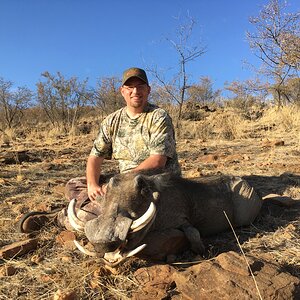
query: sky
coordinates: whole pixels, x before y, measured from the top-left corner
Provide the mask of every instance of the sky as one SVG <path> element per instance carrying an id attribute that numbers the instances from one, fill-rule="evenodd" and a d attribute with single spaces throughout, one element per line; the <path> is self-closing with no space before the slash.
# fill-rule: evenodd
<path id="1" fill-rule="evenodd" d="M 59 72 L 67 78 L 75 76 L 82 80 L 87 79 L 92 88 L 101 77 L 121 77 L 124 70 L 132 66 L 144 68 L 156 66 L 166 78 L 171 78 L 178 70 L 179 55 L 166 39 L 177 39 L 176 31 L 188 15 L 196 21 L 191 38 L 191 45 L 206 46 L 206 52 L 194 61 L 189 62 L 186 67 L 190 83 L 197 83 L 202 76 L 210 77 L 214 84 L 214 89 L 222 89 L 225 82 L 240 81 L 253 78 L 254 74 L 248 63 L 258 66 L 259 62 L 252 52 L 246 39 L 246 31 L 254 32 L 254 27 L 249 22 L 249 17 L 257 15 L 268 0 L 154 0 L 148 1 L 122 0 L 0 0 L 0 77 L 7 81 L 12 81 L 16 87 L 26 87 L 36 91 L 36 83 L 44 80 L 41 74 L 46 71 L 52 74 Z M 300 0 L 289 0 L 290 11 L 300 11 Z M 154 79 L 149 73 L 149 81 Z"/>

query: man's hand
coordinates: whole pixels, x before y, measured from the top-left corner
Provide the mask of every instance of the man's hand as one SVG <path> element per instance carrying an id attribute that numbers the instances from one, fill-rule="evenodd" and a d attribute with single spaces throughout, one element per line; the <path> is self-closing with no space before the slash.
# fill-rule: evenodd
<path id="1" fill-rule="evenodd" d="M 96 201 L 97 196 L 104 196 L 106 192 L 106 184 L 100 185 L 99 182 L 101 166 L 104 159 L 103 157 L 91 156 L 88 157 L 86 172 L 87 181 L 88 193 L 89 199 L 92 201 Z"/>
<path id="2" fill-rule="evenodd" d="M 96 198 L 99 196 L 104 196 L 106 192 L 107 188 L 107 184 L 103 184 L 101 185 L 96 185 L 88 186 L 88 195 L 90 200 L 92 201 L 96 201 Z"/>

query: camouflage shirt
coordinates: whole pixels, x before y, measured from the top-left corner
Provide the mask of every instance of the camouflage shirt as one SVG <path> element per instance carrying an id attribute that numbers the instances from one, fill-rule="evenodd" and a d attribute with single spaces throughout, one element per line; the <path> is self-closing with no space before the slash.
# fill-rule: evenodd
<path id="1" fill-rule="evenodd" d="M 151 104 L 148 104 L 142 113 L 136 119 L 131 119 L 126 112 L 126 107 L 120 109 L 106 117 L 102 122 L 99 133 L 94 142 L 90 155 L 99 156 L 109 159 L 114 158 L 119 162 L 119 169 L 121 173 L 129 171 L 137 166 L 151 155 L 157 154 L 167 156 L 166 170 L 179 174 L 181 173 L 177 157 L 173 125 L 170 117 L 165 110 Z"/>

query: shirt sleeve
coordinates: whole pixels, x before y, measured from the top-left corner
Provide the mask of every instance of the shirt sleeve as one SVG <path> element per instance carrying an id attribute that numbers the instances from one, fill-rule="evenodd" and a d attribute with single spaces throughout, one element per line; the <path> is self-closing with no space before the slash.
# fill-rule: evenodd
<path id="1" fill-rule="evenodd" d="M 103 157 L 106 159 L 111 159 L 112 155 L 112 142 L 110 130 L 110 122 L 108 118 L 105 118 L 101 124 L 99 132 L 95 140 L 94 141 L 93 146 L 91 150 L 90 155 L 94 156 Z"/>
<path id="2" fill-rule="evenodd" d="M 176 153 L 176 145 L 172 120 L 168 114 L 163 110 L 159 110 L 153 119 L 152 127 L 151 125 L 150 130 L 150 155 L 156 154 L 163 155 L 168 157 L 173 158 Z"/>

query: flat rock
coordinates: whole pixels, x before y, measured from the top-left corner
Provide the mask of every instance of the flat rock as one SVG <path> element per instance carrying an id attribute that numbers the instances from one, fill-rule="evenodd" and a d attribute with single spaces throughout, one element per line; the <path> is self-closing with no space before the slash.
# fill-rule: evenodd
<path id="1" fill-rule="evenodd" d="M 300 280 L 290 274 L 281 271 L 281 267 L 272 263 L 255 258 L 247 257 L 247 261 L 250 266 L 249 268 L 243 256 L 234 252 L 229 252 L 221 254 L 212 260 L 203 261 L 199 264 L 188 267 L 182 270 L 178 270 L 171 266 L 165 265 L 157 265 L 147 268 L 138 269 L 135 273 L 135 277 L 138 282 L 140 287 L 138 291 L 133 294 L 133 299 L 139 300 L 150 299 L 228 299 L 261 299 L 300 299 Z"/>
<path id="2" fill-rule="evenodd" d="M 15 242 L 11 244 L 5 246 L 0 249 L 0 258 L 5 259 L 10 259 L 19 256 L 23 255 L 31 251 L 36 249 L 38 244 L 38 239 L 36 238 L 32 238 L 34 239 L 29 239 L 21 241 Z"/>
<path id="3" fill-rule="evenodd" d="M 60 232 L 60 234 L 56 236 L 56 242 L 64 248 L 69 250 L 73 250 L 77 248 L 76 247 L 73 241 L 77 238 L 76 237 L 74 233 L 70 231 L 65 230 L 65 231 Z"/>

